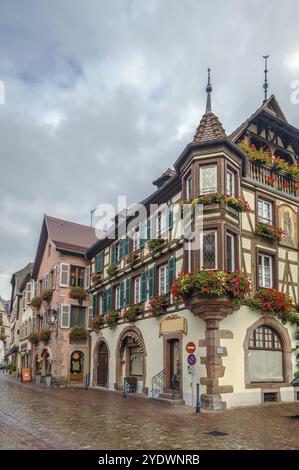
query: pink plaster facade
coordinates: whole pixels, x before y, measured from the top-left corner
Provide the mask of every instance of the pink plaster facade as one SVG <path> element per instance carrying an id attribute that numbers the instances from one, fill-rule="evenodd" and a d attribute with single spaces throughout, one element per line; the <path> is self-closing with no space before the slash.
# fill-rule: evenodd
<path id="1" fill-rule="evenodd" d="M 36 364 L 36 356 L 40 357 L 43 352 L 44 348 L 48 348 L 52 358 L 51 363 L 51 372 L 53 383 L 59 385 L 63 385 L 70 382 L 74 384 L 84 384 L 89 368 L 89 358 L 88 337 L 85 343 L 81 341 L 72 345 L 69 336 L 71 327 L 62 327 L 62 305 L 69 306 L 69 316 L 71 311 L 72 306 L 79 306 L 79 301 L 69 298 L 70 287 L 61 287 L 61 264 L 86 268 L 88 262 L 83 256 L 72 254 L 66 254 L 57 250 L 55 245 L 48 237 L 43 254 L 42 259 L 36 280 L 35 291 L 35 295 L 39 295 L 42 289 L 39 288 L 39 284 L 50 272 L 54 273 L 53 280 L 51 283 L 53 293 L 51 301 L 48 306 L 44 301 L 39 311 L 35 311 L 36 325 L 35 330 L 38 334 L 39 332 L 46 329 L 51 330 L 51 339 L 47 346 L 41 341 L 33 347 L 32 362 L 33 371 L 35 374 Z M 83 362 L 82 379 L 80 373 L 76 377 L 70 373 L 71 355 L 76 351 L 80 351 L 84 356 Z M 46 320 L 41 318 L 49 307 L 57 312 L 57 318 L 52 325 L 47 324 Z M 84 300 L 81 306 L 85 311 L 85 328 L 88 328 L 88 301 Z M 43 361 L 41 369 L 44 376 L 45 374 L 45 362 Z M 70 272 L 69 274 L 68 284 L 70 285 Z M 85 286 L 85 272 L 84 274 L 84 288 Z"/>

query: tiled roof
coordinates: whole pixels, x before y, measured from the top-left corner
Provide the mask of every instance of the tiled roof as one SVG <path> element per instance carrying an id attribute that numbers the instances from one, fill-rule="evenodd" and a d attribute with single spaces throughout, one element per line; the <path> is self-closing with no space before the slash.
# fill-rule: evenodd
<path id="1" fill-rule="evenodd" d="M 92 246 L 98 239 L 96 235 L 95 228 L 59 219 L 45 215 L 45 220 L 47 227 L 49 236 L 54 244 L 58 247 L 56 248 L 67 249 L 73 251 L 84 251 Z"/>
<path id="2" fill-rule="evenodd" d="M 217 116 L 216 116 L 211 112 L 206 112 L 203 116 L 193 138 L 193 143 L 208 141 L 218 139 L 225 138 L 226 136 L 225 130 L 224 130 L 222 125 Z"/>

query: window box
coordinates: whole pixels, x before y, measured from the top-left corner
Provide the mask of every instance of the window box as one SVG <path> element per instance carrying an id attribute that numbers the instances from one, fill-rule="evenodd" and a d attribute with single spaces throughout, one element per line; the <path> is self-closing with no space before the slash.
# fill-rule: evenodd
<path id="1" fill-rule="evenodd" d="M 83 327 L 75 325 L 76 326 L 73 326 L 69 334 L 70 341 L 73 341 L 86 342 L 88 335 L 88 334 L 87 330 Z"/>
<path id="2" fill-rule="evenodd" d="M 169 296 L 168 294 L 164 294 L 162 295 L 158 295 L 152 299 L 150 301 L 150 308 L 152 312 L 152 316 L 157 318 L 164 314 L 165 314 L 166 310 L 169 305 L 170 301 Z"/>
<path id="3" fill-rule="evenodd" d="M 116 263 L 112 263 L 107 269 L 107 273 L 110 278 L 116 275 L 118 268 L 118 264 Z"/>
<path id="4" fill-rule="evenodd" d="M 165 244 L 165 240 L 161 238 L 156 238 L 158 239 L 153 239 L 148 242 L 147 245 L 147 246 L 149 250 L 152 254 L 154 256 Z"/>
<path id="5" fill-rule="evenodd" d="M 100 280 L 101 282 L 102 276 L 103 278 L 102 273 L 92 273 L 91 279 L 94 284 L 98 283 Z"/>
<path id="6" fill-rule="evenodd" d="M 143 313 L 143 309 L 142 305 L 135 304 L 126 309 L 123 314 L 123 318 L 132 323 L 136 321 L 137 317 Z"/>
<path id="7" fill-rule="evenodd" d="M 132 251 L 126 258 L 126 264 L 131 266 L 132 269 L 134 265 L 140 258 L 140 254 L 139 251 Z"/>
<path id="8" fill-rule="evenodd" d="M 285 237 L 286 235 L 285 231 L 279 227 L 276 227 L 272 225 L 265 223 L 258 223 L 256 226 L 255 233 L 272 241 L 279 241 Z"/>
<path id="9" fill-rule="evenodd" d="M 86 291 L 83 288 L 79 287 L 71 287 L 69 293 L 69 297 L 72 299 L 78 300 L 80 304 L 86 299 L 87 295 Z"/>
<path id="10" fill-rule="evenodd" d="M 116 327 L 119 319 L 119 312 L 118 312 L 114 310 L 106 314 L 105 318 L 109 327 L 110 328 L 112 329 Z"/>

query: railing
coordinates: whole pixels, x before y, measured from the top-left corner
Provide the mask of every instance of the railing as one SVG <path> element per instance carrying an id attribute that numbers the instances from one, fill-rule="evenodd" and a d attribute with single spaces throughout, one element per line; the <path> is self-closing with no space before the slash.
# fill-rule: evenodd
<path id="1" fill-rule="evenodd" d="M 159 373 L 152 377 L 152 388 L 151 390 L 152 398 L 154 398 L 162 392 L 164 388 L 164 383 L 165 371 L 164 369 L 159 372 Z"/>
<path id="2" fill-rule="evenodd" d="M 256 162 L 249 161 L 249 177 L 262 183 L 270 187 L 272 187 L 292 196 L 298 196 L 298 190 L 291 177 L 283 173 L 276 171 L 261 164 L 257 164 Z"/>

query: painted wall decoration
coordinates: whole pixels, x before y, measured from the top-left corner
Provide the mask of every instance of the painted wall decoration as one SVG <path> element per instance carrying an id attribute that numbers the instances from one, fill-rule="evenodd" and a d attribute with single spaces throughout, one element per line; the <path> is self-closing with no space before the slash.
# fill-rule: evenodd
<path id="1" fill-rule="evenodd" d="M 286 236 L 282 242 L 287 245 L 291 247 L 298 248 L 298 215 L 296 210 L 287 204 L 283 204 L 278 207 L 279 226 L 285 230 Z"/>

